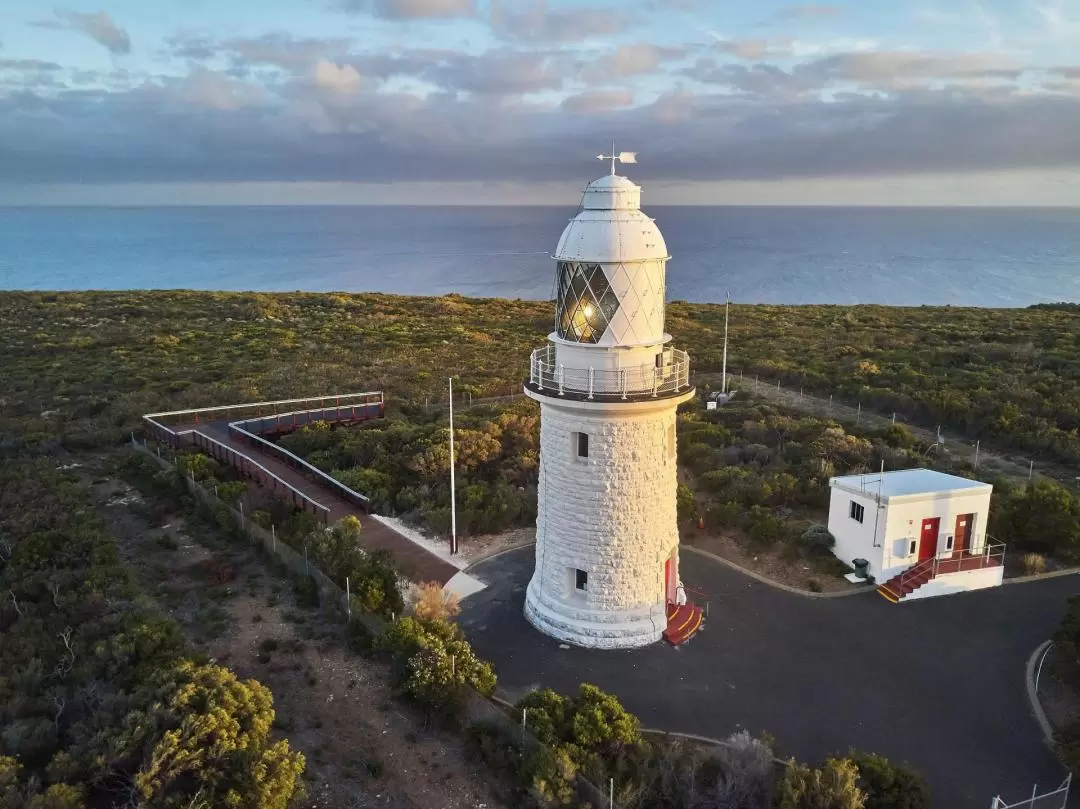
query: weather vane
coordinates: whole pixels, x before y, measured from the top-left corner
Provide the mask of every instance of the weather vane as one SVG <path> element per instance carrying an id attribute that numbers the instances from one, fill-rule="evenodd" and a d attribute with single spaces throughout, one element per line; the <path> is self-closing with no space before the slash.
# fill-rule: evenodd
<path id="1" fill-rule="evenodd" d="M 615 175 L 615 164 L 616 160 L 624 164 L 632 164 L 637 162 L 636 157 L 636 152 L 615 152 L 615 145 L 613 140 L 611 154 L 598 154 L 596 159 L 605 160 L 611 159 L 611 175 Z"/>

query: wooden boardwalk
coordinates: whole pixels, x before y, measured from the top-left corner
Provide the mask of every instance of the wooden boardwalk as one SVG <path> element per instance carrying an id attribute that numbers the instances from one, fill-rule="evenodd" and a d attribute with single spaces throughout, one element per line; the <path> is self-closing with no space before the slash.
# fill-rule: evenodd
<path id="1" fill-rule="evenodd" d="M 279 495 L 308 510 L 316 510 L 325 521 L 333 523 L 347 516 L 355 516 L 362 522 L 359 543 L 366 551 L 384 550 L 390 553 L 402 573 L 414 582 L 436 582 L 443 586 L 459 572 L 459 568 L 384 523 L 370 517 L 366 505 L 366 499 L 317 470 L 303 468 L 304 461 L 264 441 L 257 435 L 237 429 L 237 425 L 249 425 L 248 429 L 269 433 L 287 432 L 315 419 L 352 423 L 382 416 L 381 402 L 376 412 L 358 414 L 355 408 L 338 408 L 338 417 L 327 416 L 331 409 L 290 414 L 289 418 L 263 415 L 246 421 L 232 417 L 222 418 L 220 409 L 210 418 L 200 418 L 205 411 L 171 414 L 154 414 L 144 417 L 154 437 L 176 447 L 194 445 Z M 165 416 L 171 417 L 167 426 L 162 422 Z"/>

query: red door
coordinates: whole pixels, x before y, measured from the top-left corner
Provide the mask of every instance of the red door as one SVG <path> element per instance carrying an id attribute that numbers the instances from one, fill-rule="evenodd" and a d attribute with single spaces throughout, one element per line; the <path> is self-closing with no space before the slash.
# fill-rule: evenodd
<path id="1" fill-rule="evenodd" d="M 970 535 L 974 514 L 962 514 L 957 516 L 954 533 L 954 538 L 953 553 L 954 557 L 959 557 L 963 556 L 963 551 L 968 547 Z"/>
<path id="2" fill-rule="evenodd" d="M 937 545 L 940 523 L 940 518 L 928 518 L 923 520 L 919 546 L 919 552 L 918 561 L 922 562 L 927 559 L 934 557 L 937 551 Z"/>
<path id="3" fill-rule="evenodd" d="M 665 590 L 667 603 L 672 603 L 675 599 L 672 593 L 672 581 L 670 573 L 671 563 L 671 558 L 665 560 L 664 571 Z"/>

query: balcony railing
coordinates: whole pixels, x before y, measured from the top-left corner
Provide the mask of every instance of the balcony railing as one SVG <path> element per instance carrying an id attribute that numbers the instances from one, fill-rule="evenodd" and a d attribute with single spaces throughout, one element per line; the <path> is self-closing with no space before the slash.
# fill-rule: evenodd
<path id="1" fill-rule="evenodd" d="M 534 350 L 531 357 L 530 382 L 540 391 L 554 395 L 585 395 L 590 399 L 596 397 L 629 399 L 633 397 L 669 395 L 689 388 L 689 355 L 684 351 L 672 349 L 664 351 L 665 363 L 661 366 L 645 364 L 616 370 L 606 369 L 571 367 L 556 362 L 556 346 L 550 345 Z"/>

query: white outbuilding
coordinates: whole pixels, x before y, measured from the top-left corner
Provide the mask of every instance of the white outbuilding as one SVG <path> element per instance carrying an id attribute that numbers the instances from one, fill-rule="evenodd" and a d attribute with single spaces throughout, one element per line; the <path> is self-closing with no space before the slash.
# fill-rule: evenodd
<path id="1" fill-rule="evenodd" d="M 1004 546 L 986 535 L 992 485 L 928 469 L 910 469 L 891 472 L 835 477 L 830 480 L 831 493 L 828 527 L 835 538 L 834 554 L 842 561 L 858 569 L 865 561 L 869 574 L 877 581 L 879 592 L 891 601 L 904 601 L 1000 585 L 1003 577 Z"/>
<path id="2" fill-rule="evenodd" d="M 535 628 L 565 642 L 592 648 L 630 648 L 650 644 L 663 637 L 676 644 L 685 641 L 702 623 L 701 609 L 687 602 L 679 576 L 679 540 L 676 507 L 676 409 L 693 396 L 687 353 L 670 346 L 671 336 L 664 331 L 667 247 L 655 222 L 640 210 L 640 187 L 615 172 L 611 156 L 612 172 L 587 185 L 580 209 L 564 230 L 556 248 L 556 296 L 553 328 L 546 345 L 533 351 L 525 394 L 540 404 L 541 432 L 535 570 L 526 592 L 525 616 Z M 621 153 L 622 162 L 634 162 L 630 153 Z"/>

